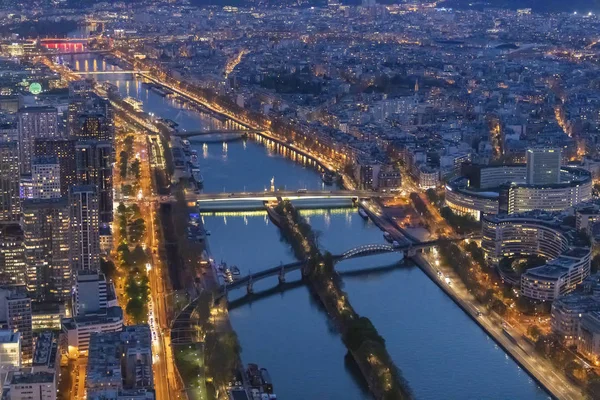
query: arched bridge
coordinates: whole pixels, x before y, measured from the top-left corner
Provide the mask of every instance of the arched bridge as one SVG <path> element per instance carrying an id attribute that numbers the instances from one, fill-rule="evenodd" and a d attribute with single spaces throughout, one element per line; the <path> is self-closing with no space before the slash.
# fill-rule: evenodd
<path id="1" fill-rule="evenodd" d="M 449 239 L 440 239 L 417 243 L 406 242 L 399 245 L 394 246 L 387 244 L 379 244 L 365 245 L 354 248 L 340 254 L 331 256 L 336 262 L 354 258 L 358 258 L 373 255 L 397 252 L 402 252 L 406 256 L 411 256 L 415 255 L 417 251 L 427 248 L 434 247 L 444 241 L 459 241 L 474 238 L 472 235 L 464 237 Z M 246 286 L 249 293 L 253 292 L 253 284 L 258 281 L 274 276 L 278 276 L 279 282 L 285 282 L 285 275 L 290 272 L 300 270 L 306 263 L 302 261 L 298 261 L 291 263 L 282 265 L 245 276 L 230 283 L 221 286 L 221 292 L 223 296 L 230 290 L 237 289 Z"/>
<path id="2" fill-rule="evenodd" d="M 448 239 L 441 239 L 418 243 L 404 243 L 398 246 L 394 246 L 386 244 L 377 244 L 360 246 L 349 250 L 341 254 L 332 256 L 335 261 L 339 261 L 379 254 L 394 252 L 403 252 L 408 255 L 421 249 L 432 247 L 446 241 L 461 241 L 467 239 L 476 239 L 477 235 L 469 235 L 464 237 Z M 300 270 L 305 265 L 305 261 L 298 261 L 288 264 L 284 264 L 249 275 L 230 283 L 221 286 L 220 292 L 215 301 L 227 295 L 228 291 L 246 286 L 249 293 L 253 293 L 253 283 L 265 279 L 269 277 L 278 276 L 280 283 L 285 283 L 285 273 Z M 185 344 L 192 343 L 194 335 L 197 335 L 197 329 L 190 328 L 190 318 L 198 303 L 198 296 L 189 303 L 184 308 L 173 321 L 171 327 L 171 338 L 173 344 Z"/>
<path id="3" fill-rule="evenodd" d="M 243 134 L 256 133 L 261 132 L 260 130 L 246 129 L 240 129 L 236 130 L 216 130 L 194 131 L 183 131 L 177 132 L 173 135 L 182 138 L 187 138 L 206 135 L 214 135 L 237 134 Z"/>

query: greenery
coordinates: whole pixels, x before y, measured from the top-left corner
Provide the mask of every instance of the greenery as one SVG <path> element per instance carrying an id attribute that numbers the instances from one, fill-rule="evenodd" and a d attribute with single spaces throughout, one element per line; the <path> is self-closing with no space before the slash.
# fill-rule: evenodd
<path id="1" fill-rule="evenodd" d="M 491 289 L 478 279 L 476 267 L 481 271 L 482 266 L 472 262 L 465 252 L 464 252 L 455 244 L 451 242 L 442 242 L 438 245 L 441 261 L 446 265 L 450 266 L 459 277 L 466 287 L 475 297 L 480 303 L 502 316 L 506 313 L 507 308 L 501 298 L 500 294 Z M 489 275 L 485 274 L 486 279 L 492 279 Z"/>
<path id="2" fill-rule="evenodd" d="M 115 265 L 113 261 L 107 259 L 101 258 L 100 261 L 101 272 L 103 273 L 108 280 L 114 280 L 117 271 Z"/>
<path id="3" fill-rule="evenodd" d="M 599 271 L 600 267 L 600 254 L 596 254 L 592 259 L 591 264 L 591 273 L 593 274 Z"/>
<path id="4" fill-rule="evenodd" d="M 129 300 L 127 301 L 126 310 L 127 314 L 137 323 L 145 322 L 148 311 L 147 305 L 148 303 L 150 293 L 148 277 L 145 274 L 139 278 L 132 275 L 129 276 L 127 281 L 125 290 Z"/>
<path id="5" fill-rule="evenodd" d="M 545 264 L 547 260 L 543 256 L 533 255 L 521 256 L 517 255 L 512 257 L 504 257 L 500 260 L 499 265 L 499 269 L 509 273 L 515 274 L 515 276 L 519 277 L 525 272 L 530 269 L 541 266 Z"/>
<path id="6" fill-rule="evenodd" d="M 431 217 L 431 213 L 422 199 L 417 193 L 413 192 L 409 194 L 409 196 L 414 206 L 418 213 L 422 215 L 425 219 L 429 220 Z"/>
<path id="7" fill-rule="evenodd" d="M 469 216 L 461 216 L 454 213 L 452 211 L 449 207 L 443 207 L 440 211 L 440 213 L 444 219 L 446 219 L 448 223 L 457 233 L 462 234 L 466 234 L 471 233 L 477 231 L 481 228 L 481 224 L 473 218 Z"/>
<path id="8" fill-rule="evenodd" d="M 330 253 L 320 253 L 318 246 L 318 236 L 289 201 L 281 201 L 275 209 L 278 216 L 278 224 L 285 239 L 289 241 L 297 257 L 307 262 L 305 274 L 315 293 L 324 306 L 328 313 L 340 328 L 344 342 L 363 373 L 375 397 L 385 399 L 412 399 L 412 393 L 407 383 L 387 352 L 384 339 L 380 336 L 370 320 L 357 314 L 349 302 L 348 296 L 340 287 L 339 280 L 334 268 L 334 259 Z"/>
<path id="9" fill-rule="evenodd" d="M 140 160 L 136 158 L 131 164 L 130 169 L 130 173 L 134 176 L 137 181 L 139 181 L 141 177 Z"/>

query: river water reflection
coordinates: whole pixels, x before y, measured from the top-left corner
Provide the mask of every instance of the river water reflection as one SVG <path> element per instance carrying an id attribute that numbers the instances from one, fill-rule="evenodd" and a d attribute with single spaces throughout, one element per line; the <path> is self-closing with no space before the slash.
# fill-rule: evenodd
<path id="1" fill-rule="evenodd" d="M 384 255 L 342 262 L 338 266 L 341 272 L 355 271 L 352 275 L 344 274 L 343 280 L 351 302 L 358 312 L 370 318 L 386 341 L 389 352 L 404 374 L 419 399 L 542 399 L 549 397 L 432 282 L 417 267 L 401 265 L 383 271 L 358 273 L 362 269 L 398 264 L 398 255 Z M 243 304 L 232 310 L 230 316 L 242 346 L 244 362 L 255 362 L 269 369 L 280 399 L 333 399 L 354 400 L 370 398 L 344 362 L 345 348 L 321 309 L 304 286 L 299 285 L 286 291 L 278 292 L 255 302 Z M 317 189 L 323 186 L 316 170 L 292 161 L 253 141 L 236 141 L 227 143 L 192 144 L 199 154 L 206 192 L 260 191 L 270 187 L 273 176 L 275 186 L 293 190 L 301 188 Z M 269 268 L 294 260 L 289 248 L 263 212 L 244 215 L 204 215 L 206 227 L 211 231 L 210 244 L 214 258 L 238 266 L 243 273 Z M 379 229 L 364 220 L 352 209 L 304 212 L 314 228 L 322 232 L 320 239 L 321 247 L 336 254 L 360 245 L 380 243 L 384 240 Z M 142 99 L 144 111 L 176 121 L 183 129 L 193 130 L 208 126 L 219 126 L 222 122 L 157 94 L 143 85 L 130 74 L 97 75 L 98 80 L 107 80 L 117 85 L 123 95 Z M 64 57 L 74 67 L 81 70 L 112 69 L 101 58 L 91 55 Z M 278 284 L 275 277 L 254 285 L 257 292 Z M 229 294 L 232 300 L 242 298 L 246 292 L 242 289 Z M 289 274 L 288 281 L 299 279 L 299 274 Z"/>

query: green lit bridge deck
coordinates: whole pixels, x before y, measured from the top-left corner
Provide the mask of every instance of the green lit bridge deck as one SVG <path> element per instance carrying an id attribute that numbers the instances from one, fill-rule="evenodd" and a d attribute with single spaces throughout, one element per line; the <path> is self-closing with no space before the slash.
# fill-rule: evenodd
<path id="1" fill-rule="evenodd" d="M 73 71 L 72 74 L 75 75 L 100 75 L 121 74 L 140 74 L 147 73 L 150 71 L 140 70 L 112 70 L 108 71 Z"/>

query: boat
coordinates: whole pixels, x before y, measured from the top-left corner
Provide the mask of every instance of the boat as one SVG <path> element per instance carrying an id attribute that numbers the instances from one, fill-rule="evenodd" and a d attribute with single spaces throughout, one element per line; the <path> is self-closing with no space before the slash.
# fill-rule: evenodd
<path id="1" fill-rule="evenodd" d="M 234 276 L 238 276 L 242 274 L 241 273 L 238 267 L 236 266 L 232 266 L 231 269 L 231 271 Z"/>
<path id="2" fill-rule="evenodd" d="M 334 178 L 335 178 L 334 174 L 333 174 L 329 172 L 324 172 L 326 173 L 322 174 L 322 179 L 326 186 L 327 185 L 332 185 L 334 182 Z"/>
<path id="3" fill-rule="evenodd" d="M 203 177 L 201 173 L 199 168 L 194 167 L 191 169 L 191 173 L 192 177 L 197 184 L 202 184 L 203 182 Z"/>
<path id="4" fill-rule="evenodd" d="M 167 96 L 168 92 L 164 90 L 159 87 L 153 85 L 153 86 L 150 87 L 150 90 L 154 91 L 154 92 L 162 97 L 163 97 Z"/>
<path id="5" fill-rule="evenodd" d="M 189 151 L 190 149 L 191 144 L 189 140 L 185 139 L 181 140 L 182 146 L 185 151 Z M 192 150 L 193 153 L 196 150 Z"/>
<path id="6" fill-rule="evenodd" d="M 140 100 L 130 97 L 126 97 L 123 101 L 128 104 L 132 106 L 134 110 L 138 112 L 142 112 L 143 110 L 143 102 Z"/>
<path id="7" fill-rule="evenodd" d="M 364 219 L 368 219 L 368 215 L 364 209 L 363 208 L 359 208 L 358 211 L 359 215 Z"/>

